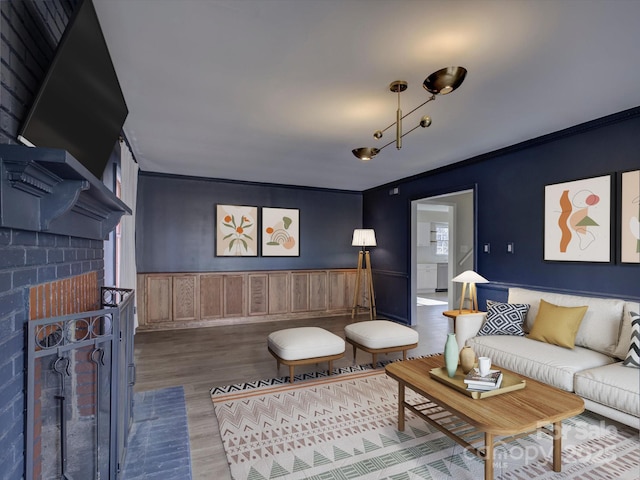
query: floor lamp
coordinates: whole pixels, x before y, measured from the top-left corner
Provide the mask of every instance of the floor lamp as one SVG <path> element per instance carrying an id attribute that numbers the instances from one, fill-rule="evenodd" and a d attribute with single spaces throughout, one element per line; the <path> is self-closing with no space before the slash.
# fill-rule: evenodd
<path id="1" fill-rule="evenodd" d="M 463 288 L 460 303 L 459 313 L 462 313 L 466 295 L 467 285 L 469 285 L 469 300 L 470 306 L 469 310 L 473 312 L 478 312 L 477 296 L 475 284 L 478 283 L 488 283 L 489 281 L 477 273 L 471 270 L 467 270 L 452 279 L 453 282 L 463 283 Z"/>
<path id="2" fill-rule="evenodd" d="M 365 293 L 368 293 L 369 303 L 368 307 L 371 321 L 377 316 L 376 311 L 375 300 L 370 257 L 370 253 L 365 247 L 376 246 L 376 241 L 374 229 L 354 229 L 352 242 L 352 246 L 356 246 L 361 248 L 358 257 L 358 264 L 355 289 L 352 310 L 352 319 L 354 318 L 356 310 L 360 306 L 357 299 L 361 298 L 362 279 L 363 269 L 365 272 Z M 365 265 L 363 266 L 363 256 Z"/>

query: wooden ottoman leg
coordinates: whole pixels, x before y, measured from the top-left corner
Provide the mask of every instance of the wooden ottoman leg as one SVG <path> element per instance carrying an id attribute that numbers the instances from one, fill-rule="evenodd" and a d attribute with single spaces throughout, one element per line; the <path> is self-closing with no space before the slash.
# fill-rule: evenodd
<path id="1" fill-rule="evenodd" d="M 328 375 L 330 376 L 332 374 L 333 366 L 333 362 L 334 361 L 330 360 L 328 362 L 328 368 L 329 370 Z"/>
<path id="2" fill-rule="evenodd" d="M 290 383 L 294 383 L 294 365 L 289 365 L 289 369 Z"/>
<path id="3" fill-rule="evenodd" d="M 356 357 L 357 349 L 355 345 L 352 345 L 353 350 L 353 354 L 354 362 L 356 361 Z"/>
<path id="4" fill-rule="evenodd" d="M 376 353 L 372 353 L 372 360 L 373 368 L 376 368 L 377 362 L 377 355 Z"/>

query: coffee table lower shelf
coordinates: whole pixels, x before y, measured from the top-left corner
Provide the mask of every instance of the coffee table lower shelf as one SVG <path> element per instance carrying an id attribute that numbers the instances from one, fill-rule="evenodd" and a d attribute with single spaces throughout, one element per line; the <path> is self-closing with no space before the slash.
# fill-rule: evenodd
<path id="1" fill-rule="evenodd" d="M 550 435 L 554 440 L 553 463 L 553 471 L 561 472 L 561 448 L 559 440 L 562 434 L 562 423 L 558 422 L 548 426 L 543 426 L 533 430 L 506 436 L 500 436 L 482 431 L 440 406 L 430 401 L 418 404 L 411 404 L 403 400 L 401 406 L 408 410 L 440 431 L 485 462 L 485 479 L 493 479 L 494 448 L 530 435 L 537 431 Z M 398 430 L 404 431 L 404 417 L 401 426 L 399 417 Z"/>

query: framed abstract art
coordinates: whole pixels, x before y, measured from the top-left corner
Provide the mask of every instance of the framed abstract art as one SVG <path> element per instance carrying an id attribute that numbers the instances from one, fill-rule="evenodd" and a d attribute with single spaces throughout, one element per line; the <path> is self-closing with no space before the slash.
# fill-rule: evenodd
<path id="1" fill-rule="evenodd" d="M 612 231 L 611 214 L 611 175 L 603 176 L 545 186 L 544 227 L 544 260 L 557 261 L 611 262 L 611 235 Z"/>
<path id="2" fill-rule="evenodd" d="M 300 241 L 299 209 L 294 209 L 276 208 L 262 207 L 262 256 L 300 256 Z"/>
<path id="3" fill-rule="evenodd" d="M 620 261 L 623 263 L 640 263 L 640 169 L 635 171 L 623 172 L 621 176 L 621 211 L 620 234 Z"/>
<path id="4" fill-rule="evenodd" d="M 216 205 L 216 256 L 257 256 L 258 252 L 258 245 L 257 236 L 258 232 L 257 223 L 257 218 L 258 208 L 254 206 L 222 205 Z"/>

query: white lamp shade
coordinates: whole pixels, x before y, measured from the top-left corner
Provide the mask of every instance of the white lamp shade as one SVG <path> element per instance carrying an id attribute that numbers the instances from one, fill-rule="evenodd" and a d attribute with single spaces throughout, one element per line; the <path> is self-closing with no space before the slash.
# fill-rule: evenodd
<path id="1" fill-rule="evenodd" d="M 489 283 L 489 281 L 477 273 L 471 270 L 467 270 L 452 279 L 453 282 L 464 283 Z"/>
<path id="2" fill-rule="evenodd" d="M 371 246 L 376 246 L 376 240 L 375 233 L 373 229 L 354 229 L 352 241 L 352 246 L 364 247 Z"/>

